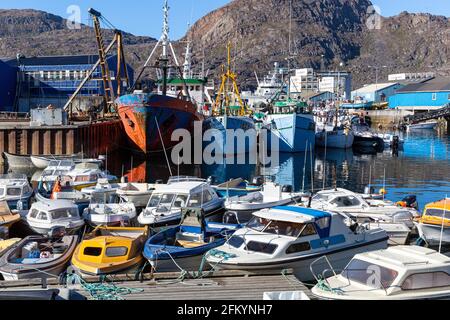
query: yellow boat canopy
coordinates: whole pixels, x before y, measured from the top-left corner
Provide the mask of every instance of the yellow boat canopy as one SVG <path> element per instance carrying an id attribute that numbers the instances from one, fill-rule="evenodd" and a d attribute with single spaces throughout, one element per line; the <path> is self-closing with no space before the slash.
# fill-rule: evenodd
<path id="1" fill-rule="evenodd" d="M 424 214 L 420 220 L 421 223 L 437 225 L 442 225 L 443 223 L 445 227 L 450 227 L 450 199 L 444 199 L 427 205 L 426 205 Z"/>

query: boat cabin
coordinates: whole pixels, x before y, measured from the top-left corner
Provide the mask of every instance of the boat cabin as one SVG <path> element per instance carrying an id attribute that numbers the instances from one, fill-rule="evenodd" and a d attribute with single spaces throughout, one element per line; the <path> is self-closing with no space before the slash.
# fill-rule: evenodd
<path id="1" fill-rule="evenodd" d="M 353 258 L 341 274 L 328 278 L 325 282 L 325 287 L 315 287 L 312 292 L 320 298 L 353 300 L 411 299 L 438 298 L 446 295 L 450 297 L 450 258 L 431 249 L 415 246 L 396 246 L 387 249 L 358 254 Z"/>
<path id="2" fill-rule="evenodd" d="M 33 194 L 34 191 L 30 185 L 28 180 L 25 175 L 15 174 L 9 174 L 5 175 L 0 175 L 0 200 L 7 201 L 9 206 L 11 210 L 18 209 L 28 209 L 29 200 Z M 19 201 L 20 203 L 19 208 L 17 208 Z"/>
<path id="3" fill-rule="evenodd" d="M 420 222 L 433 225 L 440 225 L 438 226 L 444 225 L 444 227 L 450 227 L 450 199 L 443 199 L 443 200 L 433 203 L 427 205 L 422 216 L 419 220 Z"/>
<path id="4" fill-rule="evenodd" d="M 45 181 L 54 181 L 58 177 L 66 175 L 69 172 L 75 168 L 75 163 L 71 160 L 51 160 L 47 168 L 42 172 L 40 180 Z"/>

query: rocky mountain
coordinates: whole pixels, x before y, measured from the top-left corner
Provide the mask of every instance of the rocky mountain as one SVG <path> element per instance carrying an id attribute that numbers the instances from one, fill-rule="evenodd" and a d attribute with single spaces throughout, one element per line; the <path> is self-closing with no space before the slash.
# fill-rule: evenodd
<path id="1" fill-rule="evenodd" d="M 320 68 L 322 64 L 328 69 L 336 69 L 340 62 L 344 62 L 348 70 L 353 71 L 354 87 L 375 81 L 377 75 L 374 66 L 378 68 L 378 79 L 385 82 L 389 73 L 431 71 L 441 75 L 450 75 L 450 48 L 450 29 L 449 18 L 427 14 L 412 14 L 404 12 L 397 16 L 385 18 L 375 13 L 371 2 L 367 0 L 292 0 L 292 12 L 289 0 L 234 0 L 227 5 L 209 14 L 201 19 L 192 27 L 187 36 L 192 40 L 197 51 L 195 57 L 199 60 L 203 59 L 203 51 L 209 68 L 216 71 L 225 58 L 225 45 L 230 40 L 236 49 L 235 59 L 236 69 L 243 84 L 254 84 L 254 70 L 261 75 L 271 69 L 274 62 L 287 64 L 286 59 L 291 52 L 292 66 Z"/>
<path id="2" fill-rule="evenodd" d="M 275 61 L 287 66 L 288 59 L 293 67 L 307 67 L 336 69 L 341 61 L 347 65 L 342 68 L 352 71 L 355 87 L 375 81 L 376 71 L 368 65 L 379 67 L 379 80 L 384 81 L 388 73 L 412 71 L 431 71 L 444 75 L 450 75 L 450 29 L 449 18 L 427 14 L 412 14 L 405 12 L 393 17 L 385 18 L 375 15 L 370 0 L 292 0 L 292 10 L 290 10 L 290 0 L 233 0 L 228 4 L 208 14 L 195 23 L 184 38 L 175 45 L 180 60 L 185 40 L 191 40 L 194 49 L 193 58 L 194 67 L 199 72 L 203 61 L 211 77 L 217 78 L 222 64 L 226 62 L 226 44 L 230 40 L 233 46 L 233 66 L 238 74 L 241 87 L 255 86 L 255 71 L 261 76 L 271 69 Z M 0 57 L 14 57 L 18 52 L 27 55 L 84 54 L 97 52 L 93 29 L 85 25 L 79 30 L 69 30 L 63 18 L 42 11 L 28 10 L 0 10 Z M 125 34 L 125 42 L 128 61 L 138 72 L 156 39 Z M 112 31 L 104 30 L 106 42 L 112 37 Z"/>
<path id="3" fill-rule="evenodd" d="M 33 10 L 0 10 L 0 57 L 14 58 L 18 52 L 28 57 L 48 55 L 87 54 L 97 54 L 97 47 L 94 30 L 89 26 L 85 25 L 81 25 L 81 29 L 69 29 L 67 21 L 61 17 L 41 11 Z M 144 56 L 148 54 L 151 49 L 151 45 L 155 43 L 155 39 L 148 37 L 140 37 L 124 32 L 124 43 L 126 47 L 127 60 L 133 67 L 138 68 L 143 64 L 142 60 Z M 105 42 L 106 46 L 113 38 L 113 31 L 106 29 L 103 32 Z"/>

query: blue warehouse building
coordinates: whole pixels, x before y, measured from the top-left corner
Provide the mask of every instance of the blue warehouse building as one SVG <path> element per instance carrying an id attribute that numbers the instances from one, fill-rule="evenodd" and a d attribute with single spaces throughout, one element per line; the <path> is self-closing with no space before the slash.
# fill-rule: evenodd
<path id="1" fill-rule="evenodd" d="M 389 100 L 389 107 L 395 109 L 416 110 L 420 111 L 425 109 L 426 111 L 441 108 L 450 102 L 450 78 L 434 78 L 423 82 L 408 85 L 398 90 L 395 95 L 391 96 Z"/>
<path id="2" fill-rule="evenodd" d="M 15 72 L 10 72 L 7 76 L 3 76 L 2 82 L 15 83 L 13 110 L 9 107 L 4 109 L 0 100 L 0 111 L 7 111 L 29 112 L 30 108 L 43 107 L 50 105 L 57 107 L 63 107 L 69 98 L 98 60 L 98 55 L 80 55 L 76 56 L 61 56 L 39 57 L 22 58 L 6 61 L 2 64 L 7 66 Z M 91 78 L 85 85 L 79 94 L 80 98 L 87 97 L 102 97 L 104 92 L 103 83 L 101 76 L 101 70 L 99 66 Z M 113 87 L 116 92 L 118 85 L 122 85 L 122 92 L 127 91 L 126 82 L 123 78 L 122 83 L 118 84 L 116 79 L 117 73 L 117 55 L 113 55 L 106 58 L 109 68 Z M 131 86 L 134 74 L 131 67 L 127 66 Z M 0 88 L 0 97 L 5 96 L 5 90 Z"/>
<path id="3" fill-rule="evenodd" d="M 0 111 L 13 111 L 15 102 L 17 81 L 17 68 L 13 67 L 6 63 L 0 60 Z"/>

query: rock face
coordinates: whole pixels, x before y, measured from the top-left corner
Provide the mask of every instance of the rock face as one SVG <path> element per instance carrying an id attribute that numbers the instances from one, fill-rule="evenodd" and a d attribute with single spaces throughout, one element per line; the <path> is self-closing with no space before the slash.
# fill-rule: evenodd
<path id="1" fill-rule="evenodd" d="M 230 40 L 233 46 L 233 67 L 239 75 L 239 84 L 245 88 L 252 87 L 256 84 L 255 71 L 261 76 L 272 69 L 274 61 L 286 66 L 288 57 L 292 68 L 308 67 L 336 69 L 341 61 L 347 64 L 345 68 L 353 72 L 354 87 L 375 81 L 376 71 L 367 66 L 379 66 L 379 80 L 385 82 L 387 73 L 423 71 L 432 71 L 442 75 L 450 75 L 450 27 L 448 18 L 426 14 L 410 14 L 405 12 L 393 17 L 385 18 L 374 16 L 370 0 L 292 0 L 292 21 L 290 17 L 290 0 L 233 0 L 227 5 L 208 14 L 193 25 L 185 37 L 175 45 L 179 60 L 183 59 L 182 55 L 185 40 L 191 40 L 194 49 L 193 60 L 194 68 L 199 72 L 203 61 L 210 76 L 217 80 L 222 64 L 226 62 L 226 44 Z M 14 57 L 18 52 L 25 55 L 92 54 L 97 52 L 93 29 L 85 25 L 79 30 L 69 30 L 63 18 L 40 11 L 30 10 L 0 10 L 0 57 Z M 127 60 L 138 72 L 154 44 L 155 39 L 125 34 Z M 112 38 L 112 32 L 104 30 L 106 43 Z M 374 18 L 378 28 L 370 27 Z"/>
<path id="2" fill-rule="evenodd" d="M 94 33 L 93 28 L 82 24 L 80 29 L 73 30 L 68 28 L 66 19 L 42 11 L 32 10 L 0 10 L 0 57 L 6 57 L 11 58 L 15 57 L 17 53 L 30 57 L 34 56 L 80 54 L 97 54 L 97 46 Z M 141 55 L 147 54 L 148 48 L 151 44 L 155 43 L 155 39 L 147 37 L 138 37 L 124 32 L 124 42 L 126 46 L 126 53 L 128 62 L 135 68 L 139 68 L 139 65 L 143 64 Z M 113 31 L 109 30 L 103 30 L 105 45 L 109 44 L 113 37 Z"/>

